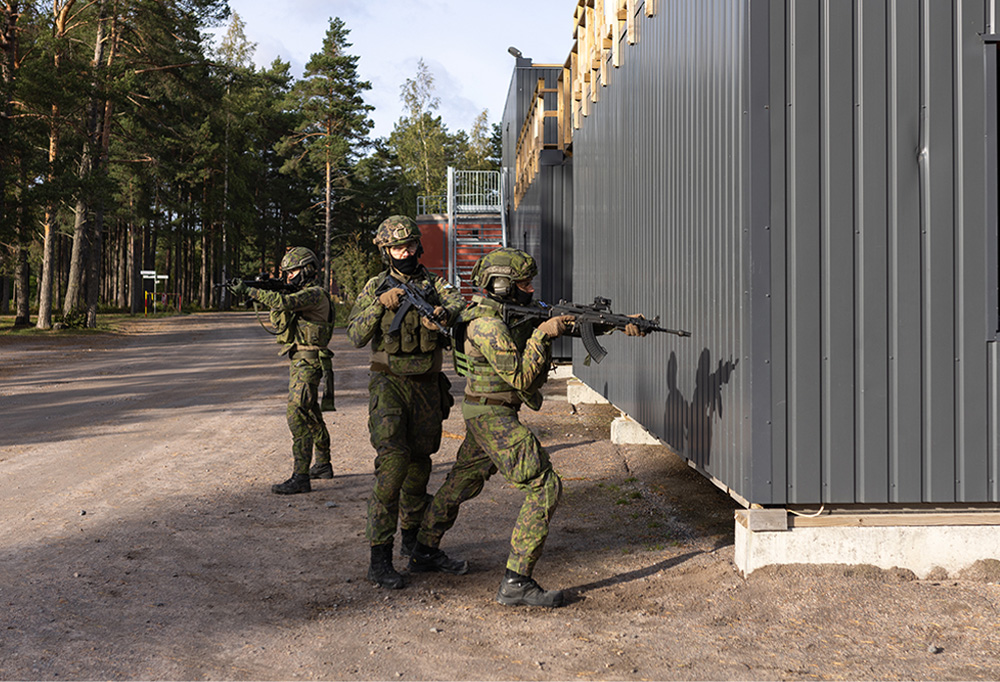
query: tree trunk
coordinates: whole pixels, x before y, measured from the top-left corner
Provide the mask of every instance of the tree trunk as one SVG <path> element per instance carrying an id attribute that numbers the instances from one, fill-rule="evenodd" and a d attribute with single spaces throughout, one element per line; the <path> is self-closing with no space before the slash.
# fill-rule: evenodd
<path id="1" fill-rule="evenodd" d="M 28 326 L 30 322 L 29 289 L 30 285 L 30 265 L 28 259 L 28 250 L 24 246 L 18 245 L 16 254 L 14 283 L 15 287 L 15 312 L 14 327 Z"/>
<path id="2" fill-rule="evenodd" d="M 141 245 L 135 224 L 134 219 L 130 217 L 130 221 L 128 227 L 128 267 L 130 275 L 129 283 L 130 311 L 131 315 L 136 315 L 139 311 L 142 294 L 140 275 L 140 267 L 139 263 L 140 257 Z"/>
<path id="3" fill-rule="evenodd" d="M 323 254 L 324 256 L 323 286 L 327 291 L 331 291 L 330 243 L 331 239 L 331 224 L 332 220 L 331 211 L 331 192 L 332 188 L 331 167 L 331 163 L 328 152 L 326 163 L 325 194 L 325 234 Z"/>
<path id="4" fill-rule="evenodd" d="M 0 116 L 0 145 L 9 149 L 11 101 L 13 93 L 14 71 L 17 61 L 17 38 L 16 23 L 20 15 L 19 2 L 15 0 L 10 0 L 4 6 L 1 18 L 3 31 L 0 35 L 0 47 L 2 47 L 2 59 L 0 59 L 0 86 L 3 98 L 3 110 Z M 0 154 L 0 225 L 6 225 L 6 180 L 10 165 L 8 154 Z M 3 314 L 8 312 L 9 292 L 5 286 L 4 293 Z"/>
<path id="5" fill-rule="evenodd" d="M 87 219 L 88 207 L 82 197 L 76 202 L 74 227 L 68 279 L 63 309 L 64 316 L 68 316 L 81 307 L 83 280 L 88 243 L 87 232 L 88 223 Z M 84 160 L 80 163 L 88 165 L 87 173 L 89 174 L 89 160 L 85 149 Z M 85 172 L 81 167 L 81 175 Z"/>
<path id="6" fill-rule="evenodd" d="M 86 277 L 88 292 L 83 292 L 84 273 L 95 275 L 100 272 L 99 262 L 102 255 L 98 243 L 101 239 L 95 234 L 97 227 L 90 219 L 89 180 L 94 173 L 94 156 L 100 154 L 101 135 L 103 128 L 101 116 L 105 108 L 104 100 L 100 96 L 100 79 L 99 74 L 104 62 L 104 31 L 106 19 L 104 0 L 98 0 L 98 18 L 95 36 L 94 56 L 91 65 L 94 70 L 87 119 L 87 124 L 79 168 L 79 177 L 83 186 L 76 203 L 73 245 L 68 286 L 63 310 L 65 316 L 83 307 L 84 295 L 87 306 L 88 327 L 96 327 L 96 303 L 100 282 L 97 276 Z M 95 324 L 88 323 L 92 317 Z"/>
<path id="7" fill-rule="evenodd" d="M 51 328 L 53 270 L 54 258 L 54 219 L 56 208 L 55 202 L 51 202 L 45 207 L 43 225 L 43 248 L 42 269 L 39 286 L 39 305 L 36 327 L 43 330 Z M 51 108 L 51 118 L 49 125 L 48 175 L 47 182 L 53 183 L 55 162 L 58 157 L 59 145 L 60 110 L 58 104 L 53 104 Z M 53 8 L 54 25 L 53 34 L 57 43 L 65 36 L 67 20 L 75 0 L 65 0 L 62 6 L 55 0 Z M 61 56 L 60 48 L 57 47 L 53 59 L 54 73 L 58 75 L 60 70 Z"/>
<path id="8" fill-rule="evenodd" d="M 89 263 L 86 308 L 87 314 L 86 327 L 95 329 L 97 325 L 97 314 L 102 277 L 102 270 L 101 266 L 103 250 L 102 227 L 103 223 L 104 201 L 99 199 L 96 207 L 94 228 L 90 234 L 91 238 Z"/>
<path id="9" fill-rule="evenodd" d="M 116 262 L 117 266 L 116 289 L 116 304 L 119 309 L 123 310 L 128 306 L 126 280 L 128 273 L 128 259 L 127 234 L 122 229 L 121 220 L 115 222 L 117 235 L 116 240 Z"/>

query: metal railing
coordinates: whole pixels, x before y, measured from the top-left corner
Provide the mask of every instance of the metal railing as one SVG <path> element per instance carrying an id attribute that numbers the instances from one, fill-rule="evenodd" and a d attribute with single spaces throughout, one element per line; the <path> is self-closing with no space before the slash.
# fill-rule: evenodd
<path id="1" fill-rule="evenodd" d="M 454 175 L 454 207 L 456 212 L 465 213 L 491 213 L 500 211 L 502 207 L 500 186 L 501 178 L 499 171 L 465 171 L 455 170 Z"/>
<path id="2" fill-rule="evenodd" d="M 458 263 L 460 255 L 467 256 L 471 254 L 481 255 L 500 246 L 507 246 L 506 214 L 504 208 L 505 198 L 503 175 L 500 171 L 462 171 L 448 167 L 448 223 L 446 235 L 449 281 L 461 289 L 464 281 L 467 285 L 467 271 Z M 499 234 L 485 234 L 480 230 L 467 224 L 475 214 L 492 215 L 500 227 Z"/>
<path id="3" fill-rule="evenodd" d="M 417 197 L 417 215 L 446 214 L 448 209 L 448 196 L 443 194 L 441 195 L 422 195 Z"/>

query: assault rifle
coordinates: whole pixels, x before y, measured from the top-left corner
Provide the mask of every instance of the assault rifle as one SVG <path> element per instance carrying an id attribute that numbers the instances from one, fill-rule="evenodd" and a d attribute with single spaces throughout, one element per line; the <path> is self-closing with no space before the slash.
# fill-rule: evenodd
<path id="1" fill-rule="evenodd" d="M 222 283 L 213 284 L 213 288 L 225 288 L 230 289 L 239 282 L 243 282 L 246 286 L 269 291 L 276 291 L 284 293 L 294 293 L 300 290 L 301 286 L 288 283 L 281 279 L 273 278 L 267 278 L 261 275 L 251 278 L 234 278 Z"/>
<path id="2" fill-rule="evenodd" d="M 574 328 L 570 335 L 582 337 L 584 346 L 593 361 L 599 363 L 607 355 L 607 351 L 597 340 L 597 332 L 605 333 L 617 329 L 624 330 L 627 325 L 635 325 L 642 333 L 659 332 L 672 334 L 682 337 L 687 337 L 691 335 L 689 331 L 659 327 L 659 316 L 649 319 L 613 313 L 610 299 L 596 296 L 593 304 L 581 304 L 560 300 L 558 304 L 552 305 L 539 301 L 537 306 L 523 306 L 508 304 L 503 305 L 504 320 L 508 325 L 513 326 L 530 319 L 544 319 L 566 315 L 575 316 Z"/>
<path id="3" fill-rule="evenodd" d="M 404 291 L 403 299 L 390 325 L 389 333 L 398 333 L 404 317 L 409 310 L 414 309 L 423 318 L 429 320 L 440 334 L 450 338 L 451 333 L 434 314 L 435 306 L 427 301 L 434 295 L 433 287 L 426 283 L 422 288 L 412 281 L 400 282 L 390 275 L 386 277 L 384 283 L 375 293 L 376 297 L 388 290 L 395 288 L 400 288 Z"/>

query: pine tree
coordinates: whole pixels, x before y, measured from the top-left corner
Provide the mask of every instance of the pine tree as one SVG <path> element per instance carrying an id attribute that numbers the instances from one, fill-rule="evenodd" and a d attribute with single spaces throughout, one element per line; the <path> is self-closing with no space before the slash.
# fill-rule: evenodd
<path id="1" fill-rule="evenodd" d="M 301 121 L 294 131 L 283 140 L 280 150 L 289 157 L 283 167 L 284 171 L 301 173 L 309 177 L 320 176 L 318 186 L 322 188 L 322 197 L 319 203 L 323 206 L 325 227 L 323 240 L 324 286 L 331 286 L 330 251 L 334 182 L 342 184 L 361 150 L 368 144 L 367 135 L 373 124 L 367 114 L 374 108 L 363 101 L 363 92 L 371 88 L 369 81 L 361 81 L 357 72 L 358 57 L 347 54 L 349 30 L 340 18 L 331 18 L 321 51 L 312 55 L 306 66 L 304 78 L 293 86 L 289 99 L 289 108 L 300 112 Z"/>

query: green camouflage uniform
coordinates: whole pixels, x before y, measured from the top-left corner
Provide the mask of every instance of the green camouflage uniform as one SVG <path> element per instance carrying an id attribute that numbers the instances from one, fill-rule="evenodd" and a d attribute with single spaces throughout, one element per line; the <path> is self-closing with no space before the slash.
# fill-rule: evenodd
<path id="1" fill-rule="evenodd" d="M 412 309 L 405 315 L 399 333 L 388 333 L 396 311 L 387 310 L 379 301 L 379 293 L 393 286 L 386 271 L 366 282 L 350 314 L 347 336 L 359 348 L 371 342 L 372 351 L 369 390 L 369 429 L 371 442 L 376 452 L 374 488 L 368 504 L 366 536 L 372 546 L 392 542 L 399 516 L 402 529 L 418 528 L 429 498 L 426 489 L 431 469 L 431 456 L 440 446 L 444 403 L 450 400 L 449 385 L 442 371 L 442 342 L 439 333 L 422 326 L 418 312 Z M 393 272 L 398 281 L 409 280 L 421 285 L 431 284 L 439 300 L 427 302 L 445 308 L 449 324 L 465 306 L 464 298 L 448 283 L 421 266 L 410 278 Z"/>
<path id="2" fill-rule="evenodd" d="M 324 370 L 332 371 L 330 360 L 333 354 L 327 348 L 333 332 L 332 305 L 326 292 L 318 286 L 309 286 L 290 294 L 251 288 L 246 292 L 249 297 L 271 308 L 271 322 L 279 331 L 276 340 L 282 347 L 280 354 L 289 356 L 290 364 L 287 421 L 293 440 L 294 474 L 308 474 L 314 451 L 317 464 L 329 463 L 331 442 L 319 405 L 319 386 Z M 332 394 L 323 398 L 332 402 Z"/>
<path id="3" fill-rule="evenodd" d="M 549 523 L 561 494 L 561 481 L 536 436 L 518 420 L 518 410 L 522 404 L 536 411 L 542 404 L 540 389 L 547 379 L 551 356 L 551 340 L 528 321 L 509 329 L 500 315 L 500 303 L 477 295 L 461 320 L 469 320 L 465 333 L 464 352 L 471 364 L 463 406 L 467 437 L 459 449 L 455 463 L 424 516 L 417 541 L 431 547 L 438 547 L 443 534 L 455 524 L 461 503 L 479 494 L 488 478 L 498 471 L 526 495 L 513 531 L 507 568 L 530 577 L 548 534 Z"/>

